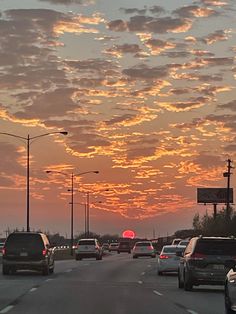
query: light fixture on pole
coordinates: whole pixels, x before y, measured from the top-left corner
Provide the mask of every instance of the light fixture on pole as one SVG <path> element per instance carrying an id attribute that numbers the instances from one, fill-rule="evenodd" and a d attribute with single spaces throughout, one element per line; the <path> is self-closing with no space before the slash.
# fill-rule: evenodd
<path id="1" fill-rule="evenodd" d="M 90 173 L 94 173 L 97 174 L 100 172 L 98 171 L 88 171 L 79 173 L 74 174 L 72 171 L 71 176 L 71 188 L 67 190 L 71 192 L 71 203 L 70 201 L 71 209 L 71 235 L 70 244 L 71 256 L 73 256 L 73 251 L 74 233 L 73 229 L 74 223 L 74 177 L 79 176 Z M 68 176 L 68 174 L 63 172 L 50 170 L 47 170 L 46 173 L 56 173 L 61 174 L 67 176 Z"/>
<path id="2" fill-rule="evenodd" d="M 29 160 L 30 152 L 29 154 L 30 148 L 30 142 L 41 137 L 43 137 L 54 134 L 59 134 L 66 135 L 69 133 L 65 131 L 55 131 L 57 132 L 52 132 L 46 133 L 39 135 L 31 137 L 29 135 L 26 137 L 20 136 L 15 134 L 3 132 L 0 132 L 1 135 L 5 135 L 17 138 L 26 142 L 27 160 L 26 180 L 26 225 L 26 229 L 28 233 L 30 230 L 30 216 L 29 218 L 30 210 L 30 164 Z"/>

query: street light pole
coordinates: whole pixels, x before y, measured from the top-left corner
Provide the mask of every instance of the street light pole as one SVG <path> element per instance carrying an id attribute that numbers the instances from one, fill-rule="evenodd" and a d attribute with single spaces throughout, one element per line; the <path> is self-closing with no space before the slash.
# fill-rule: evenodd
<path id="1" fill-rule="evenodd" d="M 74 223 L 74 177 L 76 176 L 80 176 L 85 174 L 92 173 L 98 174 L 100 172 L 98 171 L 85 171 L 87 172 L 83 172 L 75 174 L 72 171 L 71 178 L 71 187 L 68 191 L 72 192 L 71 193 L 71 203 L 70 201 L 71 207 L 71 233 L 70 246 L 71 256 L 73 256 L 73 251 L 74 233 L 74 229 L 73 231 Z M 58 173 L 67 176 L 67 173 L 61 172 L 59 171 L 47 170 L 46 173 Z"/>
<path id="2" fill-rule="evenodd" d="M 26 166 L 26 228 L 27 232 L 30 232 L 30 186 L 30 163 L 29 159 L 30 155 L 30 142 L 38 138 L 54 134 L 59 134 L 66 135 L 69 133 L 65 131 L 57 131 L 55 132 L 51 132 L 31 137 L 30 137 L 29 133 L 27 137 L 25 137 L 19 136 L 15 134 L 3 132 L 0 132 L 1 135 L 5 135 L 17 138 L 23 140 L 25 143 L 26 141 L 26 152 L 27 150 L 26 161 L 27 165 Z"/>

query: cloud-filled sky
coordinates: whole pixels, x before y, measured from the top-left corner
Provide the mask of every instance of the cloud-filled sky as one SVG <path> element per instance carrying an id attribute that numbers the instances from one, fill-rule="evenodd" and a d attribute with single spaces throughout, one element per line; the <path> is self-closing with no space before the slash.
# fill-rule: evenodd
<path id="1" fill-rule="evenodd" d="M 212 211 L 212 206 L 204 207 L 196 203 L 196 187 L 225 187 L 226 182 L 222 175 L 226 170 L 226 159 L 236 157 L 236 103 L 235 90 L 236 68 L 235 58 L 236 46 L 236 2 L 232 0 L 135 0 L 21 0 L 0 0 L 0 132 L 25 137 L 66 130 L 67 136 L 56 134 L 30 141 L 30 228 L 53 231 L 68 235 L 70 231 L 70 194 L 71 174 L 99 170 L 99 174 L 89 173 L 75 178 L 75 232 L 82 232 L 84 227 L 84 206 L 86 192 L 90 191 L 90 225 L 93 232 L 120 234 L 126 228 L 134 229 L 139 236 L 167 235 L 179 229 L 191 228 L 193 215 L 197 212 Z M 0 184 L 1 212 L 0 233 L 4 234 L 6 228 L 26 227 L 26 141 L 0 134 Z M 46 169 L 66 173 L 66 177 L 57 173 L 46 174 Z M 236 182 L 232 175 L 232 188 Z"/>

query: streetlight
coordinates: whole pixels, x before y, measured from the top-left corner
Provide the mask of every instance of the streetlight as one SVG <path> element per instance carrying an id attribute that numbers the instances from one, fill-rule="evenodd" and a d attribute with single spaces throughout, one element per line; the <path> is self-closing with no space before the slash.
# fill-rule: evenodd
<path id="1" fill-rule="evenodd" d="M 86 222 L 86 233 L 88 237 L 90 232 L 90 230 L 89 232 L 90 224 L 90 205 L 89 201 L 90 193 L 92 192 L 87 191 L 86 194 L 87 199 L 87 203 L 86 210 L 87 208 L 86 220 L 87 224 Z M 110 189 L 104 189 L 106 190 L 101 190 L 97 192 L 106 191 L 110 191 Z"/>
<path id="2" fill-rule="evenodd" d="M 26 192 L 26 206 L 27 226 L 26 228 L 28 233 L 30 230 L 29 214 L 30 208 L 30 173 L 29 169 L 30 167 L 29 158 L 30 152 L 29 154 L 30 149 L 30 145 L 31 141 L 36 139 L 42 137 L 54 134 L 59 134 L 66 135 L 69 133 L 65 131 L 55 131 L 57 132 L 52 132 L 46 133 L 39 135 L 31 137 L 30 137 L 29 133 L 27 137 L 25 137 L 14 134 L 4 132 L 0 132 L 1 135 L 5 135 L 17 138 L 22 140 L 26 142 L 27 158 L 27 173 L 26 178 L 27 176 L 26 183 L 26 187 L 27 185 Z"/>
<path id="3" fill-rule="evenodd" d="M 73 250 L 74 234 L 73 230 L 74 220 L 74 177 L 79 176 L 90 173 L 94 173 L 97 174 L 100 172 L 98 171 L 85 171 L 87 172 L 83 172 L 75 174 L 72 171 L 71 176 L 71 189 L 67 190 L 71 192 L 71 203 L 70 201 L 71 207 L 71 239 L 70 244 L 71 250 L 71 254 L 73 257 Z M 61 174 L 67 176 L 68 176 L 68 174 L 63 172 L 50 170 L 47 170 L 46 173 L 56 173 Z"/>

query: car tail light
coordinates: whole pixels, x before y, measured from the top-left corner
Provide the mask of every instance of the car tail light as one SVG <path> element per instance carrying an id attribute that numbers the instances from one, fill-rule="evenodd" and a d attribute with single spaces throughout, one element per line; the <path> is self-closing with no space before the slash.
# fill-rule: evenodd
<path id="1" fill-rule="evenodd" d="M 46 256 L 47 252 L 47 250 L 45 248 L 42 252 L 42 255 L 45 256 Z"/>
<path id="2" fill-rule="evenodd" d="M 195 260 L 202 260 L 207 256 L 205 254 L 199 253 L 193 253 L 190 257 L 190 259 Z"/>
<path id="3" fill-rule="evenodd" d="M 158 257 L 161 259 L 168 259 L 170 257 L 167 255 L 162 254 Z"/>
<path id="4" fill-rule="evenodd" d="M 4 256 L 6 253 L 6 249 L 4 248 L 2 248 L 2 255 Z"/>
<path id="5" fill-rule="evenodd" d="M 147 250 L 153 250 L 153 247 L 151 246 L 146 247 L 149 249 Z"/>

